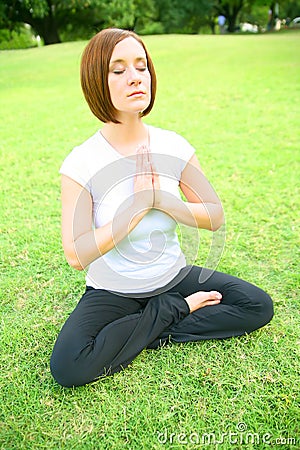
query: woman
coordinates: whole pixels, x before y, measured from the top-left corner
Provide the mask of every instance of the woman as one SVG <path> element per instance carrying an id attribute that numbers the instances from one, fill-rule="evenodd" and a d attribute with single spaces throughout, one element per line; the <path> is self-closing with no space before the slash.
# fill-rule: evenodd
<path id="1" fill-rule="evenodd" d="M 92 38 L 84 52 L 81 65 L 81 80 L 83 92 L 91 110 L 104 124 L 101 130 L 69 154 L 61 167 L 62 181 L 62 236 L 65 255 L 69 264 L 79 271 L 88 267 L 85 293 L 63 327 L 55 344 L 51 360 L 51 371 L 58 383 L 67 387 L 83 385 L 125 368 L 145 348 L 156 348 L 168 341 L 183 342 L 243 335 L 261 327 L 271 320 L 273 313 L 272 301 L 264 291 L 244 281 L 228 275 L 194 266 L 187 266 L 176 233 L 177 223 L 215 231 L 223 224 L 223 210 L 219 199 L 203 174 L 191 145 L 176 133 L 145 125 L 141 118 L 151 111 L 155 100 L 156 78 L 152 61 L 141 39 L 132 32 L 116 29 L 106 29 Z M 182 201 L 178 187 L 187 199 Z"/>

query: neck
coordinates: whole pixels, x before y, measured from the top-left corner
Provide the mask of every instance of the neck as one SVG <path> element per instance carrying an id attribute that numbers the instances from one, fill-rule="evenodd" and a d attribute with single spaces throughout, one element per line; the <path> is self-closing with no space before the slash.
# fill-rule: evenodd
<path id="1" fill-rule="evenodd" d="M 148 132 L 147 128 L 144 124 L 140 118 L 135 120 L 128 120 L 119 124 L 117 124 L 110 122 L 105 124 L 102 129 L 101 132 L 105 139 L 120 153 L 127 156 L 130 155 L 135 154 L 136 150 L 139 145 L 148 145 Z"/>

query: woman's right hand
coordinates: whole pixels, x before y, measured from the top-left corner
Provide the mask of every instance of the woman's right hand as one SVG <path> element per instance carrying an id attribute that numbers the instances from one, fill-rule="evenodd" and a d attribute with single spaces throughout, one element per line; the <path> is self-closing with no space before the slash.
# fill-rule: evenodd
<path id="1" fill-rule="evenodd" d="M 134 203 L 140 208 L 139 212 L 151 209 L 154 203 L 153 178 L 152 166 L 151 161 L 151 156 L 149 150 L 147 146 L 144 145 L 139 147 L 136 153 L 136 172 L 134 180 Z"/>

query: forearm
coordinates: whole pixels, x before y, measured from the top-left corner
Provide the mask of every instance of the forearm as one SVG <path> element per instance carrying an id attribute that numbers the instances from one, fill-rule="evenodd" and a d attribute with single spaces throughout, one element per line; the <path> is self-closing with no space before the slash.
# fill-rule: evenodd
<path id="1" fill-rule="evenodd" d="M 82 270 L 91 263 L 111 250 L 124 238 L 132 231 L 147 213 L 149 209 L 141 209 L 136 205 L 132 205 L 132 207 L 115 216 L 114 220 L 105 225 L 91 230 L 79 236 L 74 240 L 73 249 L 73 255 L 72 260 L 68 262 L 78 270 Z"/>
<path id="2" fill-rule="evenodd" d="M 148 154 L 143 147 L 136 157 L 136 174 L 134 180 L 134 185 L 133 194 L 123 201 L 115 212 L 115 204 L 111 204 L 111 211 L 112 221 L 98 228 L 93 229 L 93 199 L 89 191 L 84 188 L 73 180 L 66 176 L 62 176 L 62 236 L 65 255 L 68 262 L 71 266 L 79 270 L 83 269 L 95 260 L 111 250 L 134 229 L 152 207 L 154 203 L 154 195 L 152 183 L 152 173 Z M 97 215 L 101 218 L 101 213 Z"/>
<path id="3" fill-rule="evenodd" d="M 198 203 L 186 202 L 168 193 L 163 193 L 160 198 L 155 207 L 169 215 L 178 222 L 189 226 L 215 231 L 219 229 L 224 222 L 224 218 L 223 209 L 220 203 L 200 202 Z"/>

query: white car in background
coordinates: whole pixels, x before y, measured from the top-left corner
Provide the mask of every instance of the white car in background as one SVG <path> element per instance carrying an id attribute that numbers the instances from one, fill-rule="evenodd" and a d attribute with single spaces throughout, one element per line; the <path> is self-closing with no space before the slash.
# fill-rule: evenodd
<path id="1" fill-rule="evenodd" d="M 257 25 L 252 24 L 247 22 L 240 24 L 240 29 L 242 32 L 257 33 L 258 33 L 259 30 Z"/>
<path id="2" fill-rule="evenodd" d="M 300 27 L 300 17 L 297 17 L 293 19 L 290 23 L 290 27 Z"/>

